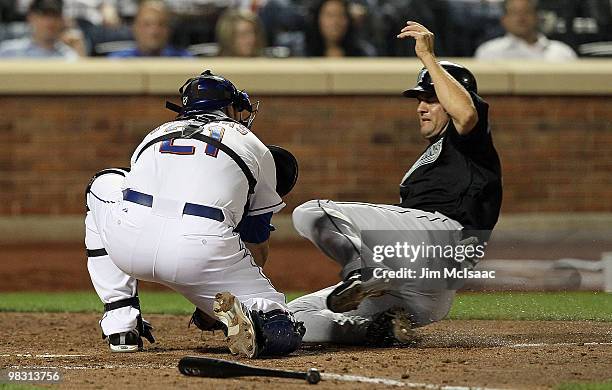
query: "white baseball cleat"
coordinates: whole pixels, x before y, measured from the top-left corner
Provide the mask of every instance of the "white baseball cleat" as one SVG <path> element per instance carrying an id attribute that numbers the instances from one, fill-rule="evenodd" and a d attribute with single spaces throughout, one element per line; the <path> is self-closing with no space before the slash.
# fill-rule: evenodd
<path id="1" fill-rule="evenodd" d="M 214 313 L 218 320 L 227 326 L 227 340 L 229 349 L 232 354 L 242 354 L 250 358 L 257 357 L 259 351 L 257 346 L 255 328 L 249 312 L 240 302 L 235 296 L 228 292 L 217 293 L 213 305 Z"/>

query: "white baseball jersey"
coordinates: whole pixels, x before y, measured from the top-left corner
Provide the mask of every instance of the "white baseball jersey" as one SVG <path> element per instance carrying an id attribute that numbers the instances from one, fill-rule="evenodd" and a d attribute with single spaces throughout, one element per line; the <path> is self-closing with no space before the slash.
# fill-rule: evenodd
<path id="1" fill-rule="evenodd" d="M 144 148 L 150 141 L 168 132 L 177 131 L 188 125 L 189 121 L 174 121 L 160 126 L 149 134 L 137 148 L 132 158 L 130 172 L 112 168 L 92 181 L 87 197 L 86 238 L 87 249 L 99 252 L 103 248 L 107 254 L 93 255 L 88 259 L 88 267 L 93 284 L 103 302 L 110 303 L 135 295 L 136 279 L 161 283 L 177 291 L 214 319 L 212 302 L 217 292 L 230 291 L 248 308 L 256 311 L 287 310 L 284 295 L 276 291 L 256 263 L 234 228 L 244 213 L 249 186 L 246 176 L 236 162 L 223 151 L 196 139 L 177 139 L 158 142 Z M 225 144 L 242 158 L 257 181 L 250 203 L 249 215 L 280 211 L 285 205 L 275 190 L 276 177 L 274 160 L 268 148 L 245 127 L 229 121 L 211 123 L 205 126 L 202 133 Z M 123 307 L 105 313 L 100 325 L 106 335 L 134 329 L 139 310 L 129 307 Z M 187 202 L 221 209 L 225 217 L 222 221 L 182 213 Z M 138 204 L 124 199 L 122 193 L 126 188 L 152 196 L 151 205 Z"/>
<path id="2" fill-rule="evenodd" d="M 195 139 L 177 139 L 170 141 L 159 142 L 141 151 L 150 140 L 169 132 L 180 131 L 193 121 L 183 120 L 166 123 L 151 132 L 136 149 L 131 160 L 131 171 L 126 178 L 125 187 L 157 197 L 215 207 L 223 210 L 228 224 L 236 226 L 243 214 L 248 190 L 248 182 L 244 173 L 232 158 L 217 148 Z M 276 170 L 271 152 L 252 132 L 242 125 L 232 122 L 214 122 L 204 126 L 202 134 L 218 140 L 233 150 L 244 160 L 257 181 L 254 194 L 251 198 L 248 216 L 280 211 L 285 205 L 276 191 Z"/>

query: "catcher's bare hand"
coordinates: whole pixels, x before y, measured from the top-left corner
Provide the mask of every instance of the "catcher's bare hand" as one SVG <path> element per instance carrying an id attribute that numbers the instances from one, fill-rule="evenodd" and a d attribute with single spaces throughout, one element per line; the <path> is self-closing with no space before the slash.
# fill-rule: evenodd
<path id="1" fill-rule="evenodd" d="M 410 38 L 414 38 L 416 42 L 415 51 L 416 54 L 419 59 L 423 60 L 427 57 L 434 56 L 434 34 L 421 24 L 413 21 L 408 21 L 406 25 L 396 37 L 401 39 Z"/>

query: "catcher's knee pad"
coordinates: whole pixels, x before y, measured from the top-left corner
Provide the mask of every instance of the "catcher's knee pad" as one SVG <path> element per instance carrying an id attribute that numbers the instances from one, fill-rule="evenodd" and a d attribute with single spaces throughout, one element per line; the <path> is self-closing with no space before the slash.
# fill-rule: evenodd
<path id="1" fill-rule="evenodd" d="M 294 351 L 300 347 L 305 332 L 305 328 L 302 322 L 296 322 L 292 315 L 280 310 L 275 310 L 265 313 L 261 311 L 258 312 L 252 311 L 251 316 L 254 324 L 260 352 L 259 356 L 281 355 L 285 355 Z"/>
<path id="2" fill-rule="evenodd" d="M 94 174 L 90 180 L 86 188 L 85 193 L 85 202 L 86 210 L 89 210 L 89 207 L 87 198 L 90 193 L 99 198 L 103 195 L 104 190 L 109 184 L 101 182 L 107 180 L 98 180 L 103 177 L 108 180 L 113 180 L 111 175 L 118 176 L 122 178 L 126 176 L 127 172 L 129 172 L 131 168 L 107 168 L 109 169 L 104 169 Z"/>

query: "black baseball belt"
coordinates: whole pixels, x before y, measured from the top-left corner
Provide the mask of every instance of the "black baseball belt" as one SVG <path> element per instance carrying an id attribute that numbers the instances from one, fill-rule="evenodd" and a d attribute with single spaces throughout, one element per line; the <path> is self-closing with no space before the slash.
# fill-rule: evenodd
<path id="1" fill-rule="evenodd" d="M 221 209 L 213 207 L 191 203 L 185 203 L 182 214 L 201 217 L 223 222 L 225 218 Z M 127 201 L 148 207 L 152 207 L 154 197 L 151 195 L 143 193 L 130 189 L 123 190 L 123 199 Z"/>

